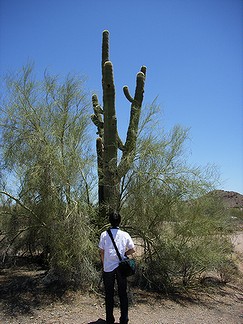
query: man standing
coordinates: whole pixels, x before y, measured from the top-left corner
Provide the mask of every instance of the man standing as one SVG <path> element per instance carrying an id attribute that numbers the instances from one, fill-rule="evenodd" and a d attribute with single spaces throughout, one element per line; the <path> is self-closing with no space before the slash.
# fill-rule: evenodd
<path id="1" fill-rule="evenodd" d="M 107 231 L 101 233 L 99 245 L 102 263 L 104 272 L 103 271 L 103 276 L 105 291 L 106 313 L 106 324 L 115 324 L 115 319 L 113 314 L 114 304 L 114 292 L 115 278 L 117 281 L 118 289 L 118 293 L 120 301 L 120 309 L 121 311 L 120 324 L 128 324 L 128 308 L 127 285 L 127 278 L 121 275 L 118 267 L 120 262 L 113 244 L 111 239 Z M 121 221 L 121 217 L 119 213 L 114 212 L 109 215 L 109 221 L 111 225 L 111 232 L 119 252 L 121 256 L 127 257 L 135 252 L 134 245 L 133 241 L 128 233 L 119 229 L 119 226 Z"/>

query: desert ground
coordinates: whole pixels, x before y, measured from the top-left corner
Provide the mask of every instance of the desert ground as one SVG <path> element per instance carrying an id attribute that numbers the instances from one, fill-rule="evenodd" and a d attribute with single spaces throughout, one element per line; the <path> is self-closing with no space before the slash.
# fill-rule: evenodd
<path id="1" fill-rule="evenodd" d="M 51 291 L 44 290 L 40 282 L 44 274 L 43 270 L 33 271 L 23 267 L 15 270 L 11 269 L 5 269 L 0 272 L 0 323 L 47 324 L 64 324 L 68 323 L 79 324 L 100 324 L 105 323 L 105 317 L 104 298 L 101 293 L 93 292 L 87 293 L 64 291 L 61 288 L 56 290 L 55 294 Z M 216 284 L 211 281 L 203 291 L 196 290 L 171 296 L 163 296 L 154 294 L 131 288 L 129 292 L 132 302 L 129 309 L 129 323 L 134 324 L 210 324 L 220 323 L 231 324 L 238 324 L 243 323 L 243 281 L 241 276 L 235 282 L 231 282 L 225 285 Z M 233 239 L 235 249 L 239 262 L 239 268 L 243 276 L 243 232 L 237 232 Z M 115 310 L 115 318 L 119 323 L 119 305 L 117 304 Z"/>

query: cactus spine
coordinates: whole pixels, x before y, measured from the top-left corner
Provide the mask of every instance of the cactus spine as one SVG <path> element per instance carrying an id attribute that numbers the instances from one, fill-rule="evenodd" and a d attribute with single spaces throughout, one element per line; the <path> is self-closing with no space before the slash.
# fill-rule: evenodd
<path id="1" fill-rule="evenodd" d="M 123 87 L 124 94 L 131 104 L 130 119 L 125 143 L 124 145 L 118 135 L 115 105 L 115 88 L 113 74 L 113 66 L 109 59 L 109 33 L 107 30 L 103 32 L 102 47 L 102 77 L 103 99 L 103 110 L 99 104 L 97 96 L 93 95 L 92 100 L 94 112 L 91 118 L 97 129 L 98 138 L 96 143 L 99 189 L 99 204 L 101 216 L 105 217 L 107 212 L 119 210 L 120 206 L 120 184 L 122 177 L 126 175 L 132 164 L 135 156 L 136 144 L 139 120 L 143 98 L 146 72 L 146 67 L 142 66 L 141 70 L 137 75 L 136 82 L 136 86 L 134 98 L 130 95 L 127 85 Z M 118 164 L 118 149 L 122 150 L 122 157 Z"/>

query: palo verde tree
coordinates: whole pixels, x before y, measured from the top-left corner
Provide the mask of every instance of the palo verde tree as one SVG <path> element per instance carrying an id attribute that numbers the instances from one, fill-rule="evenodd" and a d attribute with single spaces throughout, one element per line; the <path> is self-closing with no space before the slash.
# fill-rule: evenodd
<path id="1" fill-rule="evenodd" d="M 136 156 L 132 166 L 122 183 L 122 212 L 125 225 L 129 223 L 129 232 L 138 238 L 138 242 L 144 252 L 140 262 L 136 276 L 137 282 L 140 286 L 166 291 L 172 290 L 181 285 L 186 286 L 197 282 L 208 272 L 216 271 L 224 281 L 229 279 L 235 270 L 232 258 L 232 244 L 230 238 L 231 225 L 229 215 L 222 202 L 215 198 L 211 193 L 217 183 L 218 173 L 213 166 L 200 167 L 189 165 L 185 155 L 185 142 L 188 136 L 188 130 L 177 125 L 167 134 L 147 123 L 146 127 L 138 138 Z"/>
<path id="2" fill-rule="evenodd" d="M 23 252 L 30 253 L 43 252 L 42 254 L 49 255 L 48 259 L 52 268 L 70 273 L 79 267 L 84 269 L 84 264 L 91 262 L 91 258 L 87 257 L 92 249 L 89 236 L 88 218 L 90 214 L 90 179 L 92 175 L 93 157 L 89 148 L 88 128 L 90 119 L 89 104 L 83 81 L 76 77 L 70 75 L 63 81 L 46 73 L 43 80 L 37 81 L 33 75 L 32 66 L 25 66 L 21 72 L 16 75 L 8 77 L 4 100 L 1 104 L 1 151 L 3 159 L 3 167 L 10 172 L 14 172 L 19 181 L 19 188 L 10 188 L 16 192 L 15 197 L 1 188 L 1 194 L 11 198 L 16 207 L 9 210 L 9 215 L 4 217 L 6 226 L 4 233 L 5 238 L 2 243 L 6 242 L 6 247 L 10 243 Z M 11 224 L 18 224 L 13 233 Z"/>
<path id="3" fill-rule="evenodd" d="M 143 99 L 146 71 L 146 67 L 142 65 L 140 72 L 137 73 L 135 94 L 133 98 L 130 94 L 128 87 L 124 85 L 123 90 L 126 97 L 131 104 L 130 120 L 127 132 L 125 144 L 123 144 L 118 134 L 115 103 L 115 88 L 113 74 L 113 66 L 109 58 L 109 33 L 106 29 L 103 33 L 102 48 L 102 77 L 103 99 L 103 109 L 99 104 L 97 96 L 94 94 L 92 98 L 94 113 L 91 117 L 92 121 L 97 127 L 97 132 L 98 136 L 96 144 L 98 167 L 98 185 L 100 214 L 104 218 L 107 211 L 119 210 L 120 206 L 120 183 L 122 178 L 128 172 L 135 157 L 136 144 L 138 129 L 140 115 Z M 122 151 L 121 159 L 118 164 L 118 149 Z"/>

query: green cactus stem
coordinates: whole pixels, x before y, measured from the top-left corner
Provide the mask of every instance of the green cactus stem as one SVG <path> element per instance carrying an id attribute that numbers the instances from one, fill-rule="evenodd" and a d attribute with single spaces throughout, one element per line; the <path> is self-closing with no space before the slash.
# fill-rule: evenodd
<path id="1" fill-rule="evenodd" d="M 128 87 L 124 85 L 123 90 L 126 97 L 131 104 L 130 119 L 125 144 L 122 143 L 117 131 L 117 123 L 115 105 L 115 89 L 112 64 L 109 58 L 109 33 L 106 29 L 103 33 L 102 44 L 102 77 L 103 99 L 103 108 L 99 105 L 97 96 L 93 94 L 92 99 L 94 114 L 90 117 L 97 128 L 98 137 L 96 144 L 99 187 L 99 203 L 101 216 L 105 217 L 107 212 L 120 209 L 120 184 L 122 177 L 126 175 L 132 164 L 135 156 L 138 127 L 143 98 L 146 72 L 146 67 L 142 66 L 141 71 L 137 74 L 135 94 L 134 97 L 131 96 Z M 118 165 L 118 149 L 122 150 L 122 155 L 120 163 Z"/>
<path id="2" fill-rule="evenodd" d="M 124 147 L 125 147 L 120 163 L 118 167 L 118 175 L 121 179 L 128 171 L 133 161 L 135 156 L 138 128 L 141 111 L 142 104 L 144 91 L 146 72 L 146 67 L 142 65 L 141 71 L 137 75 L 136 82 L 136 86 L 134 100 L 131 96 L 129 92 L 128 87 L 124 87 L 123 90 L 126 97 L 131 103 L 130 119 L 127 133 L 126 140 Z"/>
<path id="3" fill-rule="evenodd" d="M 103 110 L 98 103 L 98 99 L 96 95 L 95 94 L 92 96 L 92 100 L 93 106 L 94 114 L 91 115 L 91 119 L 93 122 L 97 127 L 98 132 L 96 133 L 102 138 L 104 134 L 104 124 L 102 114 L 103 116 Z"/>
<path id="4" fill-rule="evenodd" d="M 103 206 L 105 202 L 104 193 L 104 185 L 103 166 L 103 145 L 102 140 L 99 136 L 96 141 L 97 162 L 98 178 L 98 193 L 99 205 L 102 206 Z"/>

